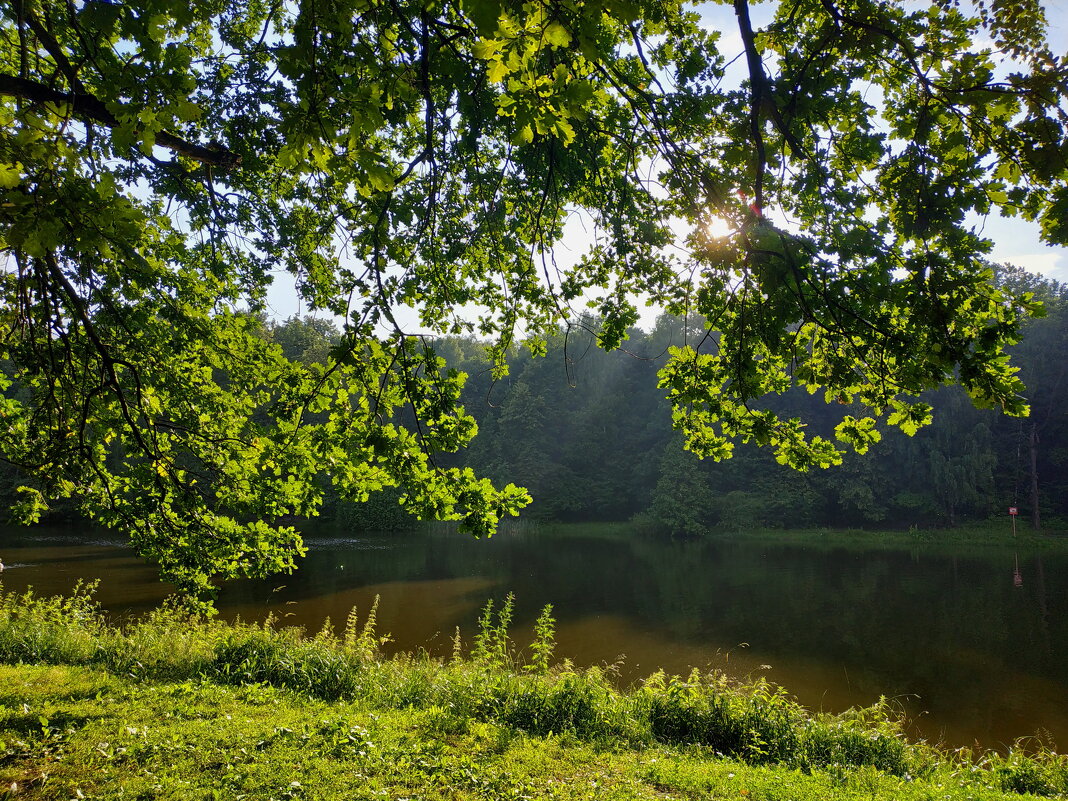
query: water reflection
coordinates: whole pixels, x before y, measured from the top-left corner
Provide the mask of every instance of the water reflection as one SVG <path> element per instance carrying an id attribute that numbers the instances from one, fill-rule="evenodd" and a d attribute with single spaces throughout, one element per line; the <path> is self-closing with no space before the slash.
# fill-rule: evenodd
<path id="1" fill-rule="evenodd" d="M 783 685 L 811 708 L 833 711 L 890 697 L 914 717 L 917 732 L 955 744 L 999 745 L 1044 728 L 1064 747 L 1068 731 L 1068 557 L 1012 554 L 1013 582 L 1005 581 L 1006 551 L 816 551 L 737 544 L 656 542 L 632 536 L 572 532 L 530 531 L 479 542 L 454 534 L 309 538 L 310 551 L 299 572 L 276 581 L 247 581 L 228 586 L 219 599 L 223 615 L 258 620 L 272 613 L 290 623 L 318 631 L 327 615 L 340 626 L 354 605 L 364 614 L 378 594 L 380 631 L 391 634 L 395 650 L 425 649 L 446 656 L 456 625 L 469 642 L 475 630 L 478 611 L 487 598 L 517 593 L 515 639 L 528 643 L 539 608 L 552 602 L 558 619 L 558 654 L 581 664 L 610 664 L 623 682 L 640 679 L 659 666 L 671 672 L 716 668 L 738 675 L 762 674 Z M 50 539 L 16 543 L 0 528 L 0 554 L 23 567 L 3 574 L 8 590 L 32 585 L 44 593 L 67 592 L 77 578 L 102 578 L 99 599 L 111 612 L 126 614 L 151 608 L 167 592 L 150 569 L 113 544 Z"/>

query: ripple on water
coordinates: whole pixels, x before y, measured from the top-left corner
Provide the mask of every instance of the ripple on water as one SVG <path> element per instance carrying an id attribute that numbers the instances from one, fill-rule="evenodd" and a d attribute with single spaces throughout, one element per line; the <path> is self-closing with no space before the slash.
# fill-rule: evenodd
<path id="1" fill-rule="evenodd" d="M 396 543 L 383 540 L 353 537 L 355 538 L 304 538 L 304 544 L 309 547 L 327 547 L 333 550 L 343 550 L 347 549 L 358 550 L 384 550 L 396 547 Z"/>

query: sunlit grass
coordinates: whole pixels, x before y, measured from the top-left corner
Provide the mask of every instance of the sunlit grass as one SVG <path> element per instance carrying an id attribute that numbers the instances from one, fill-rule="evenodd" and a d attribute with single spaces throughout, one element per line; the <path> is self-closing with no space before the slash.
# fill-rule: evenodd
<path id="1" fill-rule="evenodd" d="M 763 681 L 741 684 L 718 674 L 654 675 L 635 689 L 620 691 L 602 671 L 551 663 L 552 617 L 544 612 L 528 660 L 507 637 L 512 602 L 487 606 L 469 654 L 463 644 L 449 661 L 420 654 L 383 658 L 372 611 L 353 612 L 340 636 L 329 627 L 314 635 L 268 625 L 232 624 L 192 617 L 172 607 L 117 628 L 106 621 L 85 592 L 64 600 L 0 594 L 0 698 L 0 789 L 0 798 L 138 797 L 143 798 L 740 798 L 997 798 L 1014 791 L 1054 795 L 1068 791 L 1068 761 L 1053 753 L 949 753 L 906 740 L 896 716 L 885 705 L 835 716 L 812 716 L 780 689 Z"/>

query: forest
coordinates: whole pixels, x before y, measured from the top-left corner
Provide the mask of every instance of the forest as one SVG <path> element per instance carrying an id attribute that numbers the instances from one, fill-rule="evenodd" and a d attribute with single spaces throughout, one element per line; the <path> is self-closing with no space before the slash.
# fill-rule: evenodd
<path id="1" fill-rule="evenodd" d="M 673 346 L 698 344 L 707 333 L 702 321 L 662 314 L 648 332 L 634 326 L 621 349 L 608 353 L 597 347 L 598 319 L 579 319 L 547 340 L 545 358 L 534 357 L 527 348 L 515 347 L 508 353 L 509 375 L 494 379 L 485 343 L 469 336 L 434 339 L 433 348 L 449 367 L 468 374 L 462 397 L 464 407 L 478 422 L 479 434 L 465 451 L 438 456 L 444 465 L 470 467 L 498 482 L 514 481 L 529 490 L 534 500 L 523 516 L 534 520 L 568 522 L 635 520 L 652 533 L 693 538 L 719 529 L 824 527 L 939 528 L 1006 514 L 1010 506 L 1018 507 L 1021 526 L 1057 526 L 1068 513 L 1068 383 L 1068 287 L 1008 265 L 998 265 L 997 281 L 1016 291 L 1031 291 L 1045 304 L 1047 316 L 1029 321 L 1011 355 L 1027 388 L 1032 416 L 1023 419 L 976 407 L 959 385 L 940 389 L 923 396 L 934 409 L 933 423 L 910 436 L 894 430 L 865 454 L 849 453 L 837 467 L 800 471 L 776 461 L 774 453 L 753 443 L 739 443 L 729 460 L 699 459 L 685 450 L 680 436 L 672 430 L 670 405 L 655 379 Z M 264 328 L 290 359 L 309 363 L 324 362 L 340 335 L 333 323 L 312 317 L 294 318 Z M 355 526 L 395 528 L 414 524 L 396 504 L 399 491 L 381 493 L 364 504 L 347 503 L 330 494 L 323 514 Z M 807 419 L 816 434 L 829 435 L 841 413 L 822 396 L 795 387 L 774 400 L 773 407 L 780 415 Z"/>
<path id="2" fill-rule="evenodd" d="M 186 593 L 210 596 L 214 580 L 289 572 L 305 549 L 296 522 L 319 515 L 344 520 L 398 497 L 409 512 L 484 537 L 521 512 L 547 520 L 639 518 L 669 532 L 699 534 L 714 525 L 950 525 L 1015 503 L 1056 516 L 1056 379 L 1059 366 L 1040 326 L 1018 350 L 1019 375 L 1006 354 L 1041 308 L 1025 275 L 992 283 L 990 215 L 1020 220 L 1048 246 L 1068 243 L 1068 66 L 1052 47 L 1039 0 L 964 7 L 855 0 L 784 0 L 761 9 L 739 0 L 717 9 L 686 3 L 512 1 L 235 3 L 216 0 L 62 3 L 27 0 L 0 9 L 0 431 L 12 516 L 26 524 L 66 508 L 118 532 Z M 266 314 L 275 277 L 285 276 L 289 301 L 321 322 L 279 324 Z M 645 304 L 675 316 L 657 323 L 640 315 Z"/>
<path id="3" fill-rule="evenodd" d="M 508 376 L 495 378 L 487 343 L 471 336 L 438 337 L 428 342 L 447 369 L 465 373 L 462 406 L 477 421 L 478 434 L 468 448 L 435 456 L 442 467 L 467 467 L 500 483 L 515 482 L 529 491 L 534 500 L 524 512 L 525 519 L 555 522 L 634 521 L 650 533 L 687 538 L 750 528 L 868 527 L 873 528 L 941 528 L 1006 514 L 1010 506 L 1018 508 L 1020 524 L 1036 529 L 1060 526 L 1068 515 L 1068 383 L 1068 287 L 1009 265 L 998 265 L 997 282 L 1014 291 L 1031 291 L 1045 305 L 1046 317 L 1029 320 L 1010 356 L 1027 388 L 1031 417 L 1019 418 L 976 407 L 961 386 L 949 386 L 922 396 L 934 408 L 933 423 L 910 436 L 893 429 L 865 454 L 846 453 L 840 466 L 802 471 L 776 461 L 775 453 L 752 442 L 738 442 L 729 460 L 695 458 L 672 427 L 670 403 L 655 379 L 673 347 L 710 341 L 702 319 L 661 314 L 648 331 L 632 326 L 622 347 L 609 353 L 596 346 L 600 323 L 594 315 L 579 318 L 546 340 L 544 359 L 519 344 L 507 351 Z M 308 366 L 326 364 L 342 338 L 338 326 L 326 319 L 309 315 L 281 321 L 257 319 L 261 337 L 280 346 L 286 358 Z M 401 529 L 419 525 L 398 503 L 404 488 L 387 488 L 360 503 L 343 499 L 325 483 L 322 516 L 344 528 Z M 795 387 L 769 403 L 778 415 L 807 419 L 811 433 L 829 437 L 842 411 L 819 394 Z M 0 505 L 13 505 L 27 477 L 11 465 L 0 462 Z M 56 517 L 74 516 L 73 507 L 61 503 L 54 509 Z M 410 414 L 399 413 L 400 421 L 415 426 Z"/>

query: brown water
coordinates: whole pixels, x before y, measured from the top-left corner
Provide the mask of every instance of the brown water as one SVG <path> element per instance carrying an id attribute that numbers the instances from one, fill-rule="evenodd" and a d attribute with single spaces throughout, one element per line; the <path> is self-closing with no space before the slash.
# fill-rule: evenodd
<path id="1" fill-rule="evenodd" d="M 823 551 L 741 544 L 655 542 L 632 535 L 622 526 L 609 536 L 604 529 L 529 530 L 480 541 L 450 533 L 377 536 L 309 536 L 310 552 L 297 573 L 274 581 L 238 582 L 225 588 L 218 604 L 224 616 L 259 620 L 271 612 L 290 623 L 318 631 L 326 617 L 342 623 L 353 605 L 365 612 L 380 594 L 379 628 L 393 637 L 390 648 L 448 653 L 456 625 L 469 641 L 484 601 L 515 591 L 517 607 L 513 634 L 520 644 L 530 641 L 533 620 L 544 603 L 554 604 L 559 655 L 580 664 L 614 664 L 623 682 L 639 679 L 659 667 L 674 673 L 716 667 L 738 675 L 761 674 L 782 685 L 813 710 L 838 711 L 887 697 L 906 711 L 916 732 L 947 744 L 998 747 L 1038 732 L 1068 751 L 1068 556 L 983 549 L 957 552 Z M 153 607 L 168 591 L 149 568 L 116 542 L 69 529 L 38 530 L 28 539 L 24 530 L 0 528 L 0 556 L 9 568 L 1 577 L 8 592 L 31 586 L 45 594 L 68 592 L 78 579 L 101 579 L 97 598 L 113 615 L 130 615 Z"/>

